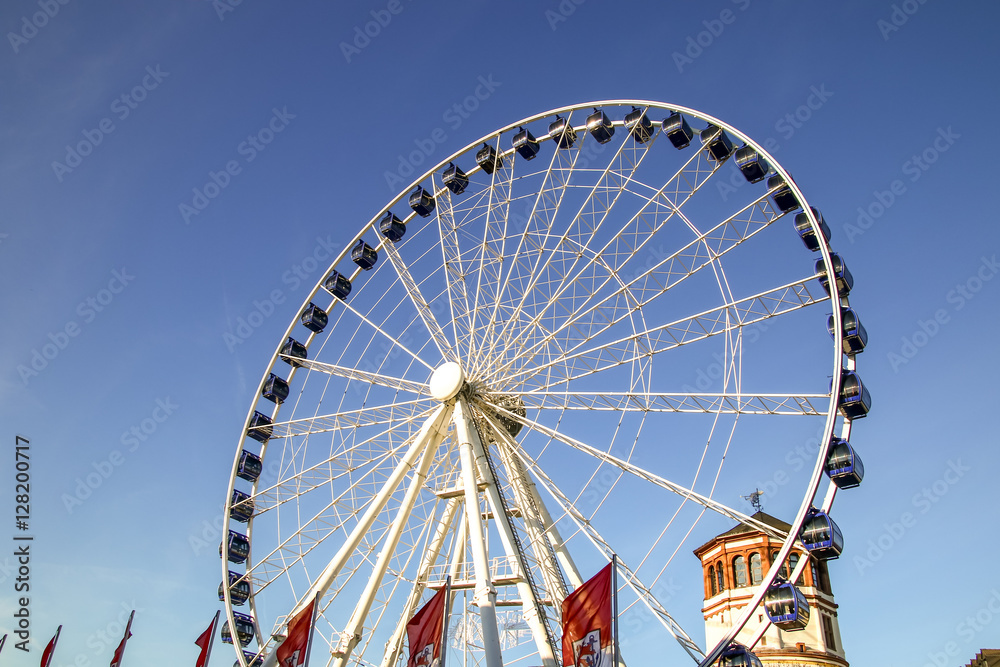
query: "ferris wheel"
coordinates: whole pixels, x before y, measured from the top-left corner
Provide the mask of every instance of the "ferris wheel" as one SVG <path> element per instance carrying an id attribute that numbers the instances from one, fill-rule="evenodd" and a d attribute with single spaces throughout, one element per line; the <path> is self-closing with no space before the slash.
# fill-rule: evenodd
<path id="1" fill-rule="evenodd" d="M 837 490 L 860 483 L 862 467 L 848 441 L 852 420 L 866 415 L 871 400 L 854 367 L 868 337 L 847 300 L 854 282 L 842 258 L 831 252 L 825 219 L 763 146 L 722 121 L 691 109 L 647 101 L 614 100 L 554 109 L 496 130 L 430 169 L 362 225 L 311 292 L 270 358 L 240 437 L 227 495 L 220 595 L 226 606 L 225 635 L 236 644 L 238 665 L 272 664 L 288 620 L 319 593 L 311 664 L 393 666 L 404 663 L 406 621 L 450 578 L 452 601 L 449 659 L 467 665 L 561 665 L 561 601 L 616 555 L 622 649 L 668 639 L 700 665 L 715 662 L 744 625 L 757 623 L 757 604 L 789 599 L 778 571 L 794 544 L 826 548 L 825 556 L 838 556 L 843 540 L 828 515 Z M 816 457 L 786 489 L 803 499 L 781 552 L 731 634 L 716 646 L 700 647 L 671 604 L 672 581 L 692 577 L 689 539 L 706 516 L 721 516 L 773 535 L 776 529 L 728 504 L 740 472 L 763 460 L 777 463 L 795 445 L 818 435 Z"/>

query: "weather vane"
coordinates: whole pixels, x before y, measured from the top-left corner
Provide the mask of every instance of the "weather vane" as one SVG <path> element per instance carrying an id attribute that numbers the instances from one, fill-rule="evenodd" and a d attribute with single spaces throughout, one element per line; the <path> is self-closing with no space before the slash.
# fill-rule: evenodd
<path id="1" fill-rule="evenodd" d="M 740 496 L 745 500 L 749 502 L 755 510 L 755 512 L 762 512 L 762 504 L 761 500 L 762 492 L 758 489 L 754 489 L 756 490 L 747 496 Z"/>

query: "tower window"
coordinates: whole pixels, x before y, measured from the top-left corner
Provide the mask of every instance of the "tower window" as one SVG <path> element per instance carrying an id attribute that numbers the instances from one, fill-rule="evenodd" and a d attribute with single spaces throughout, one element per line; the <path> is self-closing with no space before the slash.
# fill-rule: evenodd
<path id="1" fill-rule="evenodd" d="M 725 591 L 724 578 L 724 573 L 722 561 L 718 561 L 716 568 L 716 574 L 717 584 L 719 592 Z"/>
<path id="2" fill-rule="evenodd" d="M 821 616 L 825 642 L 828 650 L 835 651 L 837 650 L 834 632 L 833 630 L 832 621 L 830 617 L 825 614 Z"/>
<path id="3" fill-rule="evenodd" d="M 759 553 L 753 553 L 750 557 L 750 567 L 751 581 L 752 585 L 760 584 L 762 580 L 762 574 L 761 559 Z"/>
<path id="4" fill-rule="evenodd" d="M 708 576 L 710 584 L 710 596 L 714 596 L 717 594 L 716 579 L 715 569 L 714 566 L 710 565 L 708 573 Z"/>
<path id="5" fill-rule="evenodd" d="M 738 588 L 747 586 L 747 569 L 745 560 L 743 556 L 737 556 L 733 562 L 733 566 L 735 586 Z"/>

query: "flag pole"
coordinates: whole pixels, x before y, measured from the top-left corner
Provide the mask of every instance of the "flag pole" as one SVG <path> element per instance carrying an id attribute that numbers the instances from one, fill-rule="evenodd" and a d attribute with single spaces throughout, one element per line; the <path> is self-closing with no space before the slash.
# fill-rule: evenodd
<path id="1" fill-rule="evenodd" d="M 207 667 L 210 663 L 211 654 L 214 642 L 214 638 L 218 627 L 218 622 L 220 614 L 218 609 L 213 621 L 208 644 L 208 650 L 206 655 L 205 666 Z"/>
<path id="2" fill-rule="evenodd" d="M 62 625 L 59 625 L 55 636 L 52 641 L 52 650 L 47 657 L 46 664 L 40 666 L 42 667 L 48 667 L 51 662 L 61 631 Z M 45 657 L 43 653 L 43 658 Z"/>
<path id="3" fill-rule="evenodd" d="M 0 652 L 2 652 L 2 649 L 4 645 L 8 635 L 6 634 L 1 638 L 0 639 Z"/>
<path id="4" fill-rule="evenodd" d="M 439 667 L 445 667 L 446 652 L 447 646 L 448 629 L 450 616 L 451 598 L 451 576 L 447 575 L 445 585 L 445 595 L 443 615 L 441 643 L 441 650 L 440 663 Z"/>
<path id="5" fill-rule="evenodd" d="M 618 615 L 617 592 L 618 588 L 617 573 L 617 554 L 612 554 L 612 610 L 613 632 L 613 653 L 614 667 L 619 667 L 620 663 L 619 645 L 618 628 Z"/>
<path id="6" fill-rule="evenodd" d="M 318 611 L 318 600 L 321 592 L 317 590 L 312 604 L 312 608 L 306 645 L 305 661 L 302 663 L 302 667 L 308 667 L 311 651 L 313 639 L 315 621 Z"/>

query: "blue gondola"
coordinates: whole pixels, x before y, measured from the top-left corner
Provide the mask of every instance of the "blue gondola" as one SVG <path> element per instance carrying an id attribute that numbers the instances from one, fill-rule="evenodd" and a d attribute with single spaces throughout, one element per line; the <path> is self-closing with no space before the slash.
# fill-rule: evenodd
<path id="1" fill-rule="evenodd" d="M 236 531 L 230 529 L 226 543 L 226 552 L 228 560 L 236 564 L 241 564 L 245 562 L 249 555 L 250 551 L 250 546 L 248 538 L 244 535 Z"/>
<path id="2" fill-rule="evenodd" d="M 242 647 L 246 647 L 255 638 L 255 628 L 252 616 L 236 612 L 233 613 L 236 629 L 236 637 Z M 222 625 L 221 638 L 224 643 L 233 644 L 233 639 L 228 620 Z"/>
<path id="3" fill-rule="evenodd" d="M 719 667 L 763 667 L 760 659 L 745 646 L 736 642 L 732 642 L 722 653 L 718 663 Z"/>
<path id="4" fill-rule="evenodd" d="M 783 214 L 802 207 L 789 186 L 780 175 L 776 174 L 770 177 L 767 182 L 767 186 L 775 206 L 779 212 Z"/>
<path id="5" fill-rule="evenodd" d="M 402 239 L 406 230 L 405 224 L 396 216 L 391 211 L 387 211 L 379 223 L 380 232 L 391 241 L 395 243 Z"/>
<path id="6" fill-rule="evenodd" d="M 414 191 L 410 195 L 408 201 L 409 205 L 416 213 L 422 217 L 429 217 L 435 208 L 436 204 L 434 197 L 423 188 L 418 185 Z"/>
<path id="7" fill-rule="evenodd" d="M 846 489 L 858 487 L 862 482 L 864 474 L 864 468 L 862 460 L 847 440 L 834 437 L 831 443 L 824 469 L 826 473 L 839 489 Z"/>
<path id="8" fill-rule="evenodd" d="M 290 390 L 289 384 L 284 379 L 279 377 L 272 373 L 270 373 L 261 390 L 261 394 L 264 398 L 280 405 L 288 397 Z"/>
<path id="9" fill-rule="evenodd" d="M 787 631 L 795 631 L 804 629 L 808 624 L 810 613 L 809 606 L 803 593 L 795 586 L 789 582 L 777 579 L 769 588 L 764 597 L 763 602 L 766 614 L 771 622 L 780 629 Z"/>
<path id="10" fill-rule="evenodd" d="M 614 134 L 614 127 L 612 122 L 602 110 L 595 109 L 595 112 L 587 117 L 586 126 L 588 131 L 600 144 L 604 144 L 610 141 Z"/>
<path id="11" fill-rule="evenodd" d="M 243 523 L 247 523 L 253 515 L 255 508 L 254 500 L 247 494 L 234 488 L 230 502 L 230 517 L 234 520 Z"/>
<path id="12" fill-rule="evenodd" d="M 256 656 L 252 651 L 243 651 L 244 658 L 248 667 L 262 667 L 263 663 L 263 658 L 260 656 Z M 241 667 L 239 660 L 234 662 L 234 667 Z"/>
<path id="13" fill-rule="evenodd" d="M 442 180 L 445 186 L 454 194 L 462 194 L 468 185 L 469 181 L 468 177 L 463 170 L 452 163 L 449 163 L 449 166 L 443 174 Z"/>
<path id="14" fill-rule="evenodd" d="M 301 323 L 308 329 L 316 333 L 320 333 L 324 330 L 328 323 L 328 317 L 326 312 L 311 302 L 305 309 L 301 316 Z"/>
<path id="15" fill-rule="evenodd" d="M 857 354 L 863 351 L 868 341 L 868 335 L 866 330 L 861 323 L 859 317 L 853 309 L 842 309 L 841 314 L 843 349 L 846 354 Z M 828 317 L 828 330 L 832 336 L 835 335 L 833 314 Z"/>
<path id="16" fill-rule="evenodd" d="M 841 256 L 835 253 L 831 253 L 831 261 L 834 271 L 836 281 L 837 291 L 840 296 L 847 296 L 853 287 L 854 282 L 853 277 Z M 823 259 L 818 259 L 815 265 L 816 272 L 820 274 L 819 279 L 825 291 L 830 295 L 829 279 L 823 263 Z"/>
<path id="17" fill-rule="evenodd" d="M 374 267 L 378 260 L 378 255 L 375 249 L 368 245 L 363 239 L 359 239 L 356 245 L 352 248 L 351 255 L 352 260 L 360 267 L 364 270 L 370 270 Z"/>
<path id="18" fill-rule="evenodd" d="M 852 371 L 844 371 L 842 375 L 840 395 L 838 405 L 840 411 L 846 418 L 857 419 L 865 417 L 870 410 L 871 400 L 869 393 L 856 372 Z"/>
<path id="19" fill-rule="evenodd" d="M 694 133 L 684 117 L 679 113 L 675 112 L 662 121 L 661 128 L 676 149 L 683 149 L 690 145 L 691 140 L 693 139 Z"/>
<path id="20" fill-rule="evenodd" d="M 814 558 L 821 560 L 830 560 L 837 559 L 842 552 L 844 543 L 842 533 L 837 525 L 827 513 L 812 507 L 808 512 L 803 522 L 799 537 L 805 547 Z"/>
<path id="21" fill-rule="evenodd" d="M 498 168 L 502 167 L 502 158 L 497 153 L 494 147 L 484 143 L 483 147 L 476 153 L 476 163 L 482 170 L 488 174 L 493 174 Z"/>
<path id="22" fill-rule="evenodd" d="M 700 138 L 710 159 L 722 163 L 731 156 L 734 150 L 733 143 L 724 130 L 718 127 L 713 124 L 709 124 L 707 128 L 700 133 Z"/>
<path id="23" fill-rule="evenodd" d="M 558 148 L 566 149 L 573 146 L 577 138 L 577 134 L 574 128 L 569 124 L 568 120 L 557 115 L 555 120 L 548 127 L 549 135 L 557 144 Z"/>
<path id="24" fill-rule="evenodd" d="M 241 454 L 237 471 L 237 476 L 252 483 L 258 479 L 262 471 L 262 461 L 260 457 L 250 452 L 244 450 Z M 268 427 L 268 433 L 270 433 L 270 427 Z"/>
<path id="25" fill-rule="evenodd" d="M 262 443 L 266 443 L 272 434 L 272 420 L 267 416 L 257 411 L 255 411 L 249 422 L 247 429 L 247 436 Z"/>
<path id="26" fill-rule="evenodd" d="M 519 130 L 512 140 L 512 144 L 517 153 L 526 160 L 531 160 L 535 158 L 540 149 L 540 145 L 537 140 L 530 131 L 520 126 Z"/>
<path id="27" fill-rule="evenodd" d="M 795 228 L 803 242 L 810 251 L 818 251 L 820 247 L 820 242 L 814 232 L 807 214 L 803 211 L 795 216 Z M 818 222 L 820 230 L 824 238 L 824 242 L 828 242 L 830 238 L 830 230 L 821 213 L 815 207 L 810 207 Z"/>
<path id="28" fill-rule="evenodd" d="M 332 271 L 324 282 L 324 287 L 334 296 L 344 301 L 350 293 L 352 288 L 352 284 L 349 278 L 337 271 Z"/>
<path id="29" fill-rule="evenodd" d="M 736 164 L 748 182 L 752 183 L 756 183 L 764 179 L 768 172 L 770 167 L 766 160 L 751 146 L 743 146 L 736 150 L 734 157 Z"/>
<path id="30" fill-rule="evenodd" d="M 655 129 L 644 110 L 633 106 L 631 112 L 627 114 L 624 120 L 625 126 L 633 137 L 640 143 L 647 143 L 655 133 Z"/>
<path id="31" fill-rule="evenodd" d="M 239 573 L 230 571 L 228 573 L 228 585 L 230 593 L 230 598 L 233 604 L 241 607 L 249 598 L 251 590 L 249 582 Z M 220 583 L 218 590 L 219 600 L 224 601 L 224 584 Z"/>
<path id="32" fill-rule="evenodd" d="M 307 348 L 301 343 L 289 336 L 283 345 L 280 351 L 281 359 L 286 363 L 294 367 L 302 366 L 298 361 L 307 359 Z"/>

